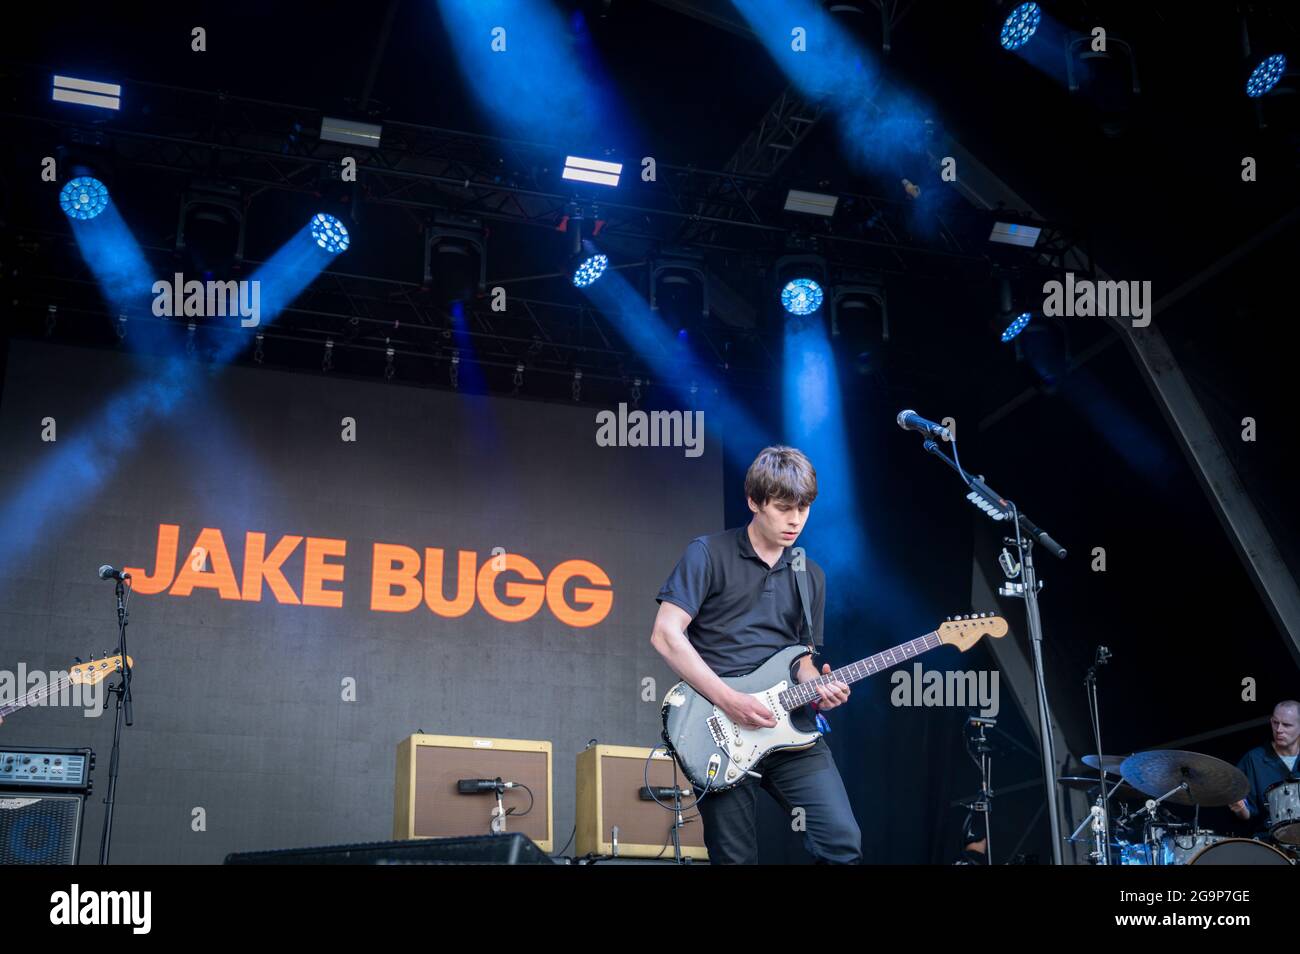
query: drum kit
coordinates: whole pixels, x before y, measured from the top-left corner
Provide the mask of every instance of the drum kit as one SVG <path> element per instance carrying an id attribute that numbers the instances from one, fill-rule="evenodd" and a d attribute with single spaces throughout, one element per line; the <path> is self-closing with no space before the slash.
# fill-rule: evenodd
<path id="1" fill-rule="evenodd" d="M 1084 756 L 1083 763 L 1109 777 L 1103 800 L 1100 777 L 1068 776 L 1057 779 L 1064 785 L 1096 792 L 1096 806 L 1069 840 L 1093 842 L 1092 861 L 1098 864 L 1141 865 L 1295 865 L 1300 858 L 1300 781 L 1279 781 L 1264 792 L 1269 822 L 1267 839 L 1234 837 L 1198 827 L 1200 807 L 1225 807 L 1246 796 L 1250 784 L 1238 768 L 1211 756 L 1181 750 L 1154 750 L 1126 756 Z M 1194 808 L 1193 822 L 1185 821 L 1167 809 L 1166 804 Z M 1105 817 L 1111 819 L 1109 836 L 1105 831 Z"/>

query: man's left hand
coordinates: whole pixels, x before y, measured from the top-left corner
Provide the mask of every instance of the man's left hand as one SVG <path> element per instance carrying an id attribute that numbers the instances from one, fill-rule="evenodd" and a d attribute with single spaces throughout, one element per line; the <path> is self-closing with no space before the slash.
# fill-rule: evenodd
<path id="1" fill-rule="evenodd" d="M 832 683 L 815 687 L 819 695 L 818 706 L 820 710 L 829 710 L 847 701 L 850 693 L 849 686 L 842 682 L 836 681 Z M 822 666 L 822 675 L 828 674 L 832 671 L 828 663 Z"/>

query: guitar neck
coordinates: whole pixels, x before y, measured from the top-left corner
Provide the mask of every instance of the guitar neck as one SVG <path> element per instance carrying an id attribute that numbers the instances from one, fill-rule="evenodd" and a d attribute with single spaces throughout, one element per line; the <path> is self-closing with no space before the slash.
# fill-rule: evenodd
<path id="1" fill-rule="evenodd" d="M 790 710 L 818 699 L 819 695 L 815 688 L 819 685 L 826 686 L 836 682 L 849 684 L 876 674 L 940 646 L 942 642 L 937 631 L 933 631 L 920 637 L 842 667 L 808 681 L 797 684 L 781 694 L 782 700 Z"/>
<path id="2" fill-rule="evenodd" d="M 72 684 L 70 679 L 65 678 L 52 682 L 48 682 L 43 686 L 31 691 L 9 703 L 0 705 L 0 718 L 4 718 L 25 707 L 36 703 L 47 696 L 58 693 Z"/>

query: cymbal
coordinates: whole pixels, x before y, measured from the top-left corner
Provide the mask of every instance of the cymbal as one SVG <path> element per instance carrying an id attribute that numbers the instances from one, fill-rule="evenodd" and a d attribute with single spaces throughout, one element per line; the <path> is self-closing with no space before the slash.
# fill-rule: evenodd
<path id="1" fill-rule="evenodd" d="M 1124 800 L 1143 799 L 1143 794 L 1121 779 L 1108 782 L 1108 795 Z M 1100 782 L 1097 777 L 1083 776 L 1063 776 L 1056 779 L 1059 783 L 1071 788 L 1085 790 L 1096 790 L 1100 788 Z"/>
<path id="2" fill-rule="evenodd" d="M 1189 788 L 1169 796 L 1166 803 L 1209 807 L 1226 806 L 1244 797 L 1249 787 L 1246 776 L 1232 765 L 1214 757 L 1194 752 L 1177 750 L 1155 750 L 1137 753 L 1124 760 L 1121 769 L 1124 778 L 1136 788 L 1150 796 L 1157 797 L 1186 781 Z"/>
<path id="3" fill-rule="evenodd" d="M 1101 762 L 1105 767 L 1105 771 L 1109 774 L 1113 774 L 1117 775 L 1121 774 L 1120 767 L 1127 756 L 1102 755 Z M 1087 766 L 1094 769 L 1098 769 L 1100 767 L 1097 756 L 1090 754 L 1082 757 L 1081 761 Z"/>

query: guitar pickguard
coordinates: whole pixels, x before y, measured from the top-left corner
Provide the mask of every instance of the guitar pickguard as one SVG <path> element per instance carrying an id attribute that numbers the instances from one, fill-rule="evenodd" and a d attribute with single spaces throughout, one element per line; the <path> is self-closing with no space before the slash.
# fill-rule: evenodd
<path id="1" fill-rule="evenodd" d="M 735 691 L 750 695 L 773 714 L 776 724 L 769 728 L 743 728 L 738 726 L 719 708 L 684 682 L 673 686 L 666 695 L 661 708 L 664 729 L 663 738 L 677 761 L 694 786 L 701 791 L 717 791 L 729 789 L 742 782 L 747 774 L 760 775 L 762 759 L 773 750 L 801 748 L 814 744 L 821 733 L 807 730 L 782 704 L 779 696 L 792 686 L 789 667 L 799 656 L 807 653 L 806 648 L 795 646 L 780 651 L 755 671 L 741 676 L 723 677 L 724 682 Z M 803 713 L 801 707 L 792 712 Z"/>
<path id="2" fill-rule="evenodd" d="M 713 707 L 713 714 L 707 721 L 716 745 L 726 753 L 730 760 L 722 776 L 723 783 L 729 785 L 738 781 L 767 754 L 775 749 L 798 747 L 810 744 L 804 734 L 792 726 L 789 713 L 780 703 L 778 695 L 790 686 L 784 681 L 763 691 L 750 694 L 773 713 L 776 720 L 776 726 L 741 729 L 717 707 Z"/>

